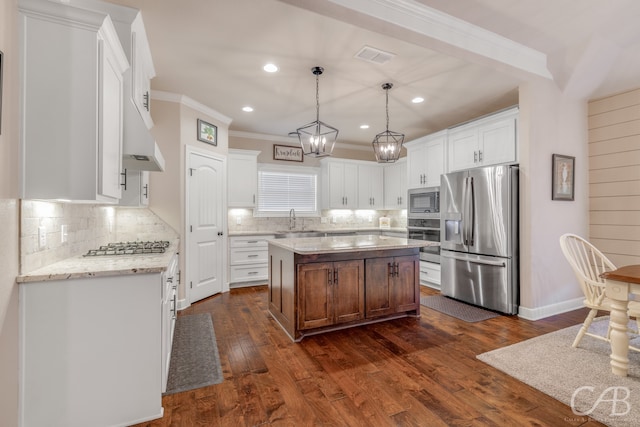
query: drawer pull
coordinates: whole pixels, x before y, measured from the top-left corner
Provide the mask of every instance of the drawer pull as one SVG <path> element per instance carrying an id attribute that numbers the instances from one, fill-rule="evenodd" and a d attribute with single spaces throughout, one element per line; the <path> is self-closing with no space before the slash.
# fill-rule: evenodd
<path id="1" fill-rule="evenodd" d="M 258 254 L 252 254 L 247 256 L 250 258 L 255 257 L 258 257 Z"/>
<path id="2" fill-rule="evenodd" d="M 252 241 L 247 241 L 247 243 L 258 243 L 258 241 L 256 240 L 250 240 Z"/>
<path id="3" fill-rule="evenodd" d="M 252 272 L 248 272 L 247 274 L 252 275 L 258 274 L 258 272 L 254 271 L 250 271 Z"/>

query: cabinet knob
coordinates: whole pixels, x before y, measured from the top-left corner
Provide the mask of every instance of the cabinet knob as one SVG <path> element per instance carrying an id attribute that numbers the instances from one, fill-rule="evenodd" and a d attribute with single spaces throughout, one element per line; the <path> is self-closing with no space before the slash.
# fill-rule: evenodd
<path id="1" fill-rule="evenodd" d="M 220 231 L 216 234 L 219 236 L 223 236 L 223 232 L 221 231 Z"/>

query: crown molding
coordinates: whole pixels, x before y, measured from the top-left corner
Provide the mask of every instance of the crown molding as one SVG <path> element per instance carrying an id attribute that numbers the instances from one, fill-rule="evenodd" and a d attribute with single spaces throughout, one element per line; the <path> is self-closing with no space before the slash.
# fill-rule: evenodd
<path id="1" fill-rule="evenodd" d="M 553 78 L 547 67 L 547 56 L 543 53 L 487 30 L 424 5 L 414 0 L 328 0 L 335 4 L 392 24 L 416 33 L 473 53 L 508 65 L 527 72 L 549 79 Z"/>
<path id="2" fill-rule="evenodd" d="M 219 121 L 228 126 L 232 121 L 233 119 L 226 116 L 213 109 L 190 98 L 184 95 L 168 92 L 153 90 L 151 92 L 151 98 L 155 100 L 178 103 L 193 109 L 209 116 Z"/>
<path id="3" fill-rule="evenodd" d="M 233 137 L 243 138 L 284 143 L 288 145 L 298 145 L 298 141 L 296 138 L 277 135 L 263 134 L 243 131 L 229 130 L 229 136 Z M 368 151 L 372 149 L 372 147 L 355 144 L 340 142 L 336 142 L 336 148 L 348 149 L 351 150 Z"/>

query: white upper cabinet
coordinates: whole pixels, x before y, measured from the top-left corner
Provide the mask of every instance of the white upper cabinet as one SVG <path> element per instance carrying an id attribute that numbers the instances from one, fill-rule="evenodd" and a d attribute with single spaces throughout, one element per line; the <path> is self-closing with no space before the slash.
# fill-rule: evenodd
<path id="1" fill-rule="evenodd" d="M 354 162 L 345 161 L 338 159 L 321 159 L 322 179 L 322 188 L 323 200 L 322 207 L 325 209 L 353 209 L 357 208 L 358 198 L 358 165 Z"/>
<path id="2" fill-rule="evenodd" d="M 518 108 L 513 108 L 490 116 L 482 118 L 449 130 L 448 149 L 448 171 L 453 171 L 504 163 L 517 162 L 517 128 Z"/>
<path id="3" fill-rule="evenodd" d="M 132 52 L 131 56 L 132 78 L 132 86 L 131 91 L 133 100 L 148 129 L 153 128 L 153 123 L 150 112 L 150 93 L 151 89 L 150 84 L 152 78 L 155 77 L 155 71 L 149 46 L 141 14 L 139 11 L 131 25 L 131 40 Z"/>
<path id="4" fill-rule="evenodd" d="M 384 166 L 384 209 L 396 210 L 407 208 L 407 165 L 406 160 L 401 159 L 394 163 Z"/>
<path id="5" fill-rule="evenodd" d="M 149 171 L 131 170 L 125 170 L 123 173 L 124 182 L 122 184 L 122 196 L 119 203 L 121 206 L 144 207 L 149 206 Z"/>
<path id="6" fill-rule="evenodd" d="M 358 209 L 383 209 L 384 199 L 384 181 L 383 166 L 376 164 L 358 164 Z"/>
<path id="7" fill-rule="evenodd" d="M 257 202 L 257 181 L 258 177 L 257 164 L 257 158 L 261 151 L 229 149 L 228 162 L 227 168 L 228 172 L 228 207 L 243 207 L 248 208 L 255 207 Z"/>
<path id="8" fill-rule="evenodd" d="M 440 186 L 440 175 L 445 172 L 444 167 L 444 149 L 447 138 L 447 131 L 445 130 L 415 140 L 405 144 L 407 151 L 407 185 L 408 189 L 426 187 L 436 187 Z"/>
<path id="9" fill-rule="evenodd" d="M 77 201 L 117 203 L 121 195 L 120 176 L 122 162 L 123 74 L 129 65 L 118 39 L 115 29 L 108 15 L 43 0 L 19 0 L 20 59 L 22 116 L 20 125 L 21 159 L 22 164 L 21 197 L 29 199 L 61 199 Z"/>
<path id="10" fill-rule="evenodd" d="M 67 0 L 70 4 L 79 8 L 96 11 L 110 15 L 124 51 L 131 66 L 124 74 L 124 87 L 125 99 L 124 108 L 123 165 L 130 170 L 164 171 L 165 161 L 154 138 L 149 131 L 153 126 L 150 110 L 150 81 L 156 75 L 141 12 L 137 9 L 98 0 Z"/>

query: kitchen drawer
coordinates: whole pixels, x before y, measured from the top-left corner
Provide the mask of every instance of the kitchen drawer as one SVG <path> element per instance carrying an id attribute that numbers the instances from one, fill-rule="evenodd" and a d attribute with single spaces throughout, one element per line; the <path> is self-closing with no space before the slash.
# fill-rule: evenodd
<path id="1" fill-rule="evenodd" d="M 266 264 L 250 265 L 245 266 L 239 265 L 230 267 L 230 283 L 253 281 L 258 280 L 262 280 L 266 281 L 268 278 L 268 264 L 264 263 Z"/>
<path id="2" fill-rule="evenodd" d="M 439 264 L 432 263 L 424 261 L 420 261 L 420 283 L 425 284 L 427 283 L 439 286 L 441 282 L 441 270 Z"/>
<path id="3" fill-rule="evenodd" d="M 274 237 L 273 235 L 262 235 L 260 236 L 235 236 L 230 238 L 230 248 L 268 248 L 268 241 Z"/>
<path id="4" fill-rule="evenodd" d="M 230 265 L 249 264 L 262 263 L 266 263 L 268 259 L 268 251 L 265 246 L 264 249 L 244 248 L 231 248 L 230 253 Z"/>

